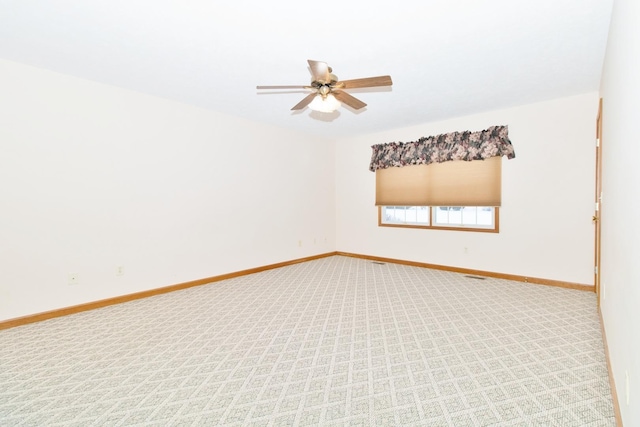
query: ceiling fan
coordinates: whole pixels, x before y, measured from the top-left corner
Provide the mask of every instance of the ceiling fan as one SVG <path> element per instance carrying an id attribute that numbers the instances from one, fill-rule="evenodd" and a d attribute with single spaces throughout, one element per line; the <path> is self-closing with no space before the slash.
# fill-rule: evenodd
<path id="1" fill-rule="evenodd" d="M 339 107 L 341 102 L 356 110 L 360 109 L 368 105 L 343 90 L 349 89 L 364 88 L 386 86 L 392 86 L 392 81 L 390 75 L 339 81 L 337 76 L 332 73 L 332 68 L 327 63 L 319 61 L 309 60 L 308 61 L 312 76 L 311 84 L 304 86 L 291 85 L 277 86 L 257 86 L 257 89 L 308 89 L 313 91 L 290 110 L 301 110 L 308 106 L 314 110 L 324 112 L 330 112 L 334 111 Z"/>

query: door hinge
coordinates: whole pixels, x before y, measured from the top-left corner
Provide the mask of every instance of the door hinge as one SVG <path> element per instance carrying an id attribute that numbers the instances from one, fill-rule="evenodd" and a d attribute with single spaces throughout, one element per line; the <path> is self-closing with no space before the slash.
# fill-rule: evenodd
<path id="1" fill-rule="evenodd" d="M 600 139 L 598 138 L 596 138 L 596 147 L 599 147 L 600 145 Z"/>
<path id="2" fill-rule="evenodd" d="M 597 275 L 598 273 L 598 266 L 594 266 L 594 274 Z"/>
<path id="3" fill-rule="evenodd" d="M 598 212 L 599 212 L 599 202 L 595 202 L 595 211 Z"/>

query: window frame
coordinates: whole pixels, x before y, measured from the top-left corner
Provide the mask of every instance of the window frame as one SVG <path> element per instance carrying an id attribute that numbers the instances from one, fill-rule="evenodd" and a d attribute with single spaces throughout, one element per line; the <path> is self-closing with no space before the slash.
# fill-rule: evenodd
<path id="1" fill-rule="evenodd" d="M 480 227 L 458 226 L 434 225 L 433 221 L 434 215 L 434 209 L 438 208 L 435 206 L 429 206 L 429 225 L 421 224 L 410 224 L 388 223 L 384 223 L 382 220 L 382 208 L 386 206 L 377 206 L 378 210 L 378 227 L 410 228 L 427 229 L 462 231 L 480 232 L 491 233 L 499 233 L 499 207 L 493 207 L 494 211 L 494 228 Z"/>

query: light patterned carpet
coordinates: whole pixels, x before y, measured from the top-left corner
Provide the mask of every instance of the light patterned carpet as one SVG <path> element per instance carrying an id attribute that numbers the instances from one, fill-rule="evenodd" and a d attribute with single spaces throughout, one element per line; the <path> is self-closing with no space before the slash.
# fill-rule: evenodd
<path id="1" fill-rule="evenodd" d="M 481 280 L 454 273 L 335 256 L 65 317 L 0 331 L 0 426 L 210 426 L 214 425 L 245 426 L 335 425 L 362 426 L 615 426 L 615 420 L 594 293 L 492 279 Z"/>

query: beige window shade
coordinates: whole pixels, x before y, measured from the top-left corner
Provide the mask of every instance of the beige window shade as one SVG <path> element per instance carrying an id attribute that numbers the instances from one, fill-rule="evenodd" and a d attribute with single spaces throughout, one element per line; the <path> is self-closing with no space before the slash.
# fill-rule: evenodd
<path id="1" fill-rule="evenodd" d="M 501 163 L 502 157 L 493 157 L 485 160 L 463 161 L 451 161 L 426 165 L 416 165 L 400 167 L 393 167 L 376 170 L 376 206 L 487 206 L 496 207 L 501 205 Z"/>

